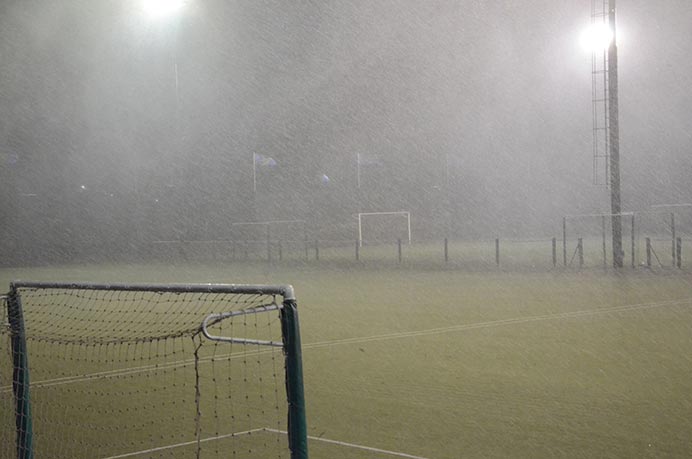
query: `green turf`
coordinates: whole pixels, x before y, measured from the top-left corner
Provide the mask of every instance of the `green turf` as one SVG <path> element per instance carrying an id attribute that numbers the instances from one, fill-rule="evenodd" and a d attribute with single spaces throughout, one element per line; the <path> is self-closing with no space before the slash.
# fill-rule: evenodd
<path id="1" fill-rule="evenodd" d="M 0 285 L 7 286 L 10 279 L 71 281 L 291 283 L 296 287 L 301 321 L 309 434 L 315 437 L 428 458 L 499 457 L 691 457 L 692 445 L 692 280 L 688 273 L 632 271 L 623 274 L 594 270 L 583 272 L 475 272 L 366 262 L 357 269 L 343 270 L 343 263 L 327 259 L 319 264 L 215 264 L 49 267 L 38 269 L 7 269 L 0 271 Z M 386 458 L 395 456 L 311 439 L 312 458 Z M 161 422 L 175 422 L 162 416 Z"/>

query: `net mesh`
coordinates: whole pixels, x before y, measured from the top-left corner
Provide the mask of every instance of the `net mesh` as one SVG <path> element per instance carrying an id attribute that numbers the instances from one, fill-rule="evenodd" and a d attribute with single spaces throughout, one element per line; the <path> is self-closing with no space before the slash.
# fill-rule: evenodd
<path id="1" fill-rule="evenodd" d="M 276 303 L 274 296 L 219 293 L 176 293 L 156 291 L 138 291 L 59 289 L 19 289 L 24 316 L 30 377 L 35 457 L 67 458 L 92 457 L 289 457 L 286 435 L 274 432 L 286 430 L 286 402 L 282 347 L 210 340 L 201 333 L 200 325 L 208 314 L 251 310 Z M 242 314 L 211 323 L 209 335 L 281 343 L 281 324 L 278 310 L 253 314 Z M 0 457 L 15 456 L 11 349 L 8 329 L 4 326 L 1 339 L 0 396 L 2 439 Z"/>

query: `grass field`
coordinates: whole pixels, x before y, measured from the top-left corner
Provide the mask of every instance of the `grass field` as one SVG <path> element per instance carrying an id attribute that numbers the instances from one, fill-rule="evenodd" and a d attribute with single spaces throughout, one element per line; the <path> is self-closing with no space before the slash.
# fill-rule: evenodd
<path id="1" fill-rule="evenodd" d="M 215 264 L 190 262 L 184 265 L 92 265 L 0 270 L 0 285 L 8 286 L 10 279 L 50 281 L 291 283 L 296 289 L 300 312 L 311 457 L 333 459 L 360 458 L 558 457 L 692 457 L 692 278 L 685 270 L 654 274 L 643 270 L 617 274 L 610 271 L 474 272 L 387 264 L 344 270 L 342 262 L 268 267 L 267 263 Z M 175 422 L 161 415 L 161 423 Z"/>

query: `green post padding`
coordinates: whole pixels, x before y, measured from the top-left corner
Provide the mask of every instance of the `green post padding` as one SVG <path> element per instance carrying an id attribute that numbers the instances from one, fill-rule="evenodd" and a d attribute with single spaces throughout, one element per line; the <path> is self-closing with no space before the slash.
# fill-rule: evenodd
<path id="1" fill-rule="evenodd" d="M 296 302 L 292 300 L 286 300 L 282 309 L 281 318 L 284 341 L 284 349 L 286 364 L 286 388 L 289 408 L 288 415 L 288 423 L 289 445 L 292 459 L 308 459 L 307 429 L 303 380 L 301 345 L 298 316 Z"/>
<path id="2" fill-rule="evenodd" d="M 7 306 L 11 337 L 11 345 L 13 360 L 13 390 L 16 404 L 15 408 L 17 451 L 17 459 L 33 459 L 33 448 L 32 444 L 33 438 L 28 364 L 26 340 L 22 308 L 20 298 L 16 288 L 12 287 L 8 295 Z"/>

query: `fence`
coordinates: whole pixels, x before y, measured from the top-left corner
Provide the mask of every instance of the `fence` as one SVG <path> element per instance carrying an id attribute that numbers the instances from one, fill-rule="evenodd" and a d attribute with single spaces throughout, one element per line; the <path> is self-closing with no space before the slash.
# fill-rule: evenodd
<path id="1" fill-rule="evenodd" d="M 250 263 L 260 262 L 274 264 L 300 263 L 304 264 L 325 263 L 340 265 L 395 265 L 468 269 L 504 269 L 509 270 L 580 269 L 609 268 L 611 259 L 609 242 L 599 238 L 576 237 L 565 239 L 555 237 L 531 239 L 495 238 L 480 240 L 458 240 L 444 239 L 409 243 L 405 240 L 361 244 L 358 239 L 349 240 L 289 239 L 193 241 L 158 241 L 151 244 L 142 254 L 155 261 Z M 676 238 L 672 263 L 661 255 L 662 250 L 653 238 L 644 236 L 641 249 L 634 243 L 628 249 L 635 257 L 624 266 L 656 268 L 684 268 L 684 254 L 692 250 L 692 239 Z"/>

